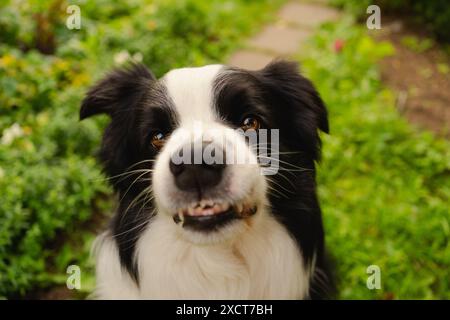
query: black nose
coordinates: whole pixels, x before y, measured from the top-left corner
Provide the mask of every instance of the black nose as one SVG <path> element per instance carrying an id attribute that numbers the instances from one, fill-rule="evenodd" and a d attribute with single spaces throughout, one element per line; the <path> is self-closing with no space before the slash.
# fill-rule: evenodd
<path id="1" fill-rule="evenodd" d="M 177 159 L 182 159 L 187 160 L 180 163 L 177 160 L 176 163 L 171 159 L 169 164 L 170 170 L 174 177 L 176 186 L 181 190 L 186 191 L 191 191 L 202 192 L 206 189 L 216 186 L 221 181 L 223 172 L 225 167 L 225 153 L 221 147 L 217 146 L 213 146 L 207 143 L 204 143 L 199 146 L 192 145 L 188 148 L 180 149 L 177 155 Z M 205 159 L 203 151 L 207 148 L 206 156 L 211 155 L 211 159 Z M 187 157 L 184 156 L 183 152 L 187 152 L 189 153 Z M 216 157 L 217 152 L 221 153 L 221 157 Z"/>

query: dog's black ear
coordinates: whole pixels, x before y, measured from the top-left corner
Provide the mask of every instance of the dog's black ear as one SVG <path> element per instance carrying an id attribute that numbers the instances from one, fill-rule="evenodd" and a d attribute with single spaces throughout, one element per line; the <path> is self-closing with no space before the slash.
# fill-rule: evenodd
<path id="1" fill-rule="evenodd" d="M 107 114 L 112 117 L 119 112 L 126 112 L 126 108 L 132 108 L 137 104 L 148 89 L 150 84 L 156 79 L 151 71 L 141 64 L 131 64 L 122 68 L 114 70 L 101 80 L 89 90 L 81 105 L 80 114 L 80 120 L 84 119 L 97 114 Z"/>
<path id="2" fill-rule="evenodd" d="M 280 112 L 284 112 L 286 117 L 290 117 L 289 121 L 295 130 L 294 134 L 298 137 L 303 146 L 307 148 L 312 154 L 314 158 L 318 158 L 320 143 L 320 139 L 318 133 L 318 129 L 328 134 L 329 130 L 328 118 L 326 108 L 316 89 L 310 81 L 299 73 L 299 67 L 297 63 L 283 60 L 275 60 L 261 70 L 259 72 L 272 104 L 276 106 Z"/>
<path id="3" fill-rule="evenodd" d="M 327 133 L 329 132 L 328 120 L 326 107 L 312 83 L 306 78 L 299 73 L 299 65 L 295 62 L 281 60 L 277 60 L 270 63 L 261 71 L 265 77 L 269 78 L 273 84 L 273 89 L 279 93 L 279 98 L 286 101 L 291 104 L 295 104 L 299 107 L 303 109 L 304 115 L 306 117 L 319 129 Z"/>

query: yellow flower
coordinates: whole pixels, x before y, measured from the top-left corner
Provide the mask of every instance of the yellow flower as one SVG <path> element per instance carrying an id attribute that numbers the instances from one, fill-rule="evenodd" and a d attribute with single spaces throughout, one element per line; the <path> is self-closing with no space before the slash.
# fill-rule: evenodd
<path id="1" fill-rule="evenodd" d="M 43 126 L 48 123 L 49 119 L 49 116 L 47 112 L 42 112 L 37 115 L 36 120 L 39 126 Z"/>
<path id="2" fill-rule="evenodd" d="M 3 67 L 7 67 L 13 64 L 15 60 L 15 57 L 13 55 L 7 54 L 2 57 L 0 57 L 0 66 Z"/>
<path id="3" fill-rule="evenodd" d="M 24 150 L 30 152 L 34 152 L 36 149 L 34 145 L 31 141 L 25 140 L 21 145 L 23 149 Z"/>
<path id="4" fill-rule="evenodd" d="M 58 71 L 59 70 L 65 71 L 69 69 L 69 65 L 67 61 L 60 59 L 58 59 L 55 63 L 55 67 Z"/>
<path id="5" fill-rule="evenodd" d="M 32 128 L 29 126 L 24 126 L 23 129 L 24 134 L 26 135 L 30 135 L 32 132 Z"/>
<path id="6" fill-rule="evenodd" d="M 86 73 L 77 73 L 79 74 L 75 74 L 73 78 L 72 83 L 75 86 L 81 86 L 85 84 L 89 83 L 90 78 L 88 74 Z"/>

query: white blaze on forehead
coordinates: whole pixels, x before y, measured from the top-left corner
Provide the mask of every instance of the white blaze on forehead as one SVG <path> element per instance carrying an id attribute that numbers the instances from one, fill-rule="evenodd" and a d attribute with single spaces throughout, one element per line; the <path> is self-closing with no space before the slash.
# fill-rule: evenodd
<path id="1" fill-rule="evenodd" d="M 182 124 L 186 124 L 195 121 L 210 121 L 214 119 L 213 105 L 213 84 L 218 74 L 223 67 L 222 65 L 208 65 L 208 66 L 193 68 L 186 68 L 176 69 L 169 72 L 162 78 L 167 88 L 168 94 L 174 103 Z"/>

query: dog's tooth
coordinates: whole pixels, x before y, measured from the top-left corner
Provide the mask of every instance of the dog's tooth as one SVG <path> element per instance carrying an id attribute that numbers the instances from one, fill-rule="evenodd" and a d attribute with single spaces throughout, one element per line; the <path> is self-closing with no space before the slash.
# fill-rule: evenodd
<path id="1" fill-rule="evenodd" d="M 236 209 L 237 212 L 240 213 L 243 211 L 243 207 L 242 203 L 239 203 L 235 205 Z"/>
<path id="2" fill-rule="evenodd" d="M 211 207 L 214 206 L 214 202 L 211 200 L 207 200 L 205 201 L 206 205 L 207 206 Z"/>
<path id="3" fill-rule="evenodd" d="M 209 209 L 204 209 L 202 212 L 203 215 L 210 215 L 214 214 L 214 212 L 213 208 L 207 208 Z"/>
<path id="4" fill-rule="evenodd" d="M 213 206 L 213 209 L 214 213 L 218 213 L 222 211 L 221 206 L 222 205 L 216 204 Z"/>
<path id="5" fill-rule="evenodd" d="M 195 208 L 194 211 L 195 215 L 201 215 L 204 209 L 200 206 L 199 206 Z"/>
<path id="6" fill-rule="evenodd" d="M 229 203 L 222 203 L 220 206 L 222 211 L 226 211 L 228 210 L 230 206 Z"/>
<path id="7" fill-rule="evenodd" d="M 183 211 L 184 210 L 180 209 L 178 211 L 178 217 L 181 223 L 183 224 L 184 220 L 184 216 Z"/>
<path id="8" fill-rule="evenodd" d="M 194 208 L 190 206 L 190 208 L 189 206 L 187 210 L 188 214 L 189 215 L 194 215 L 195 208 L 194 210 Z"/>

